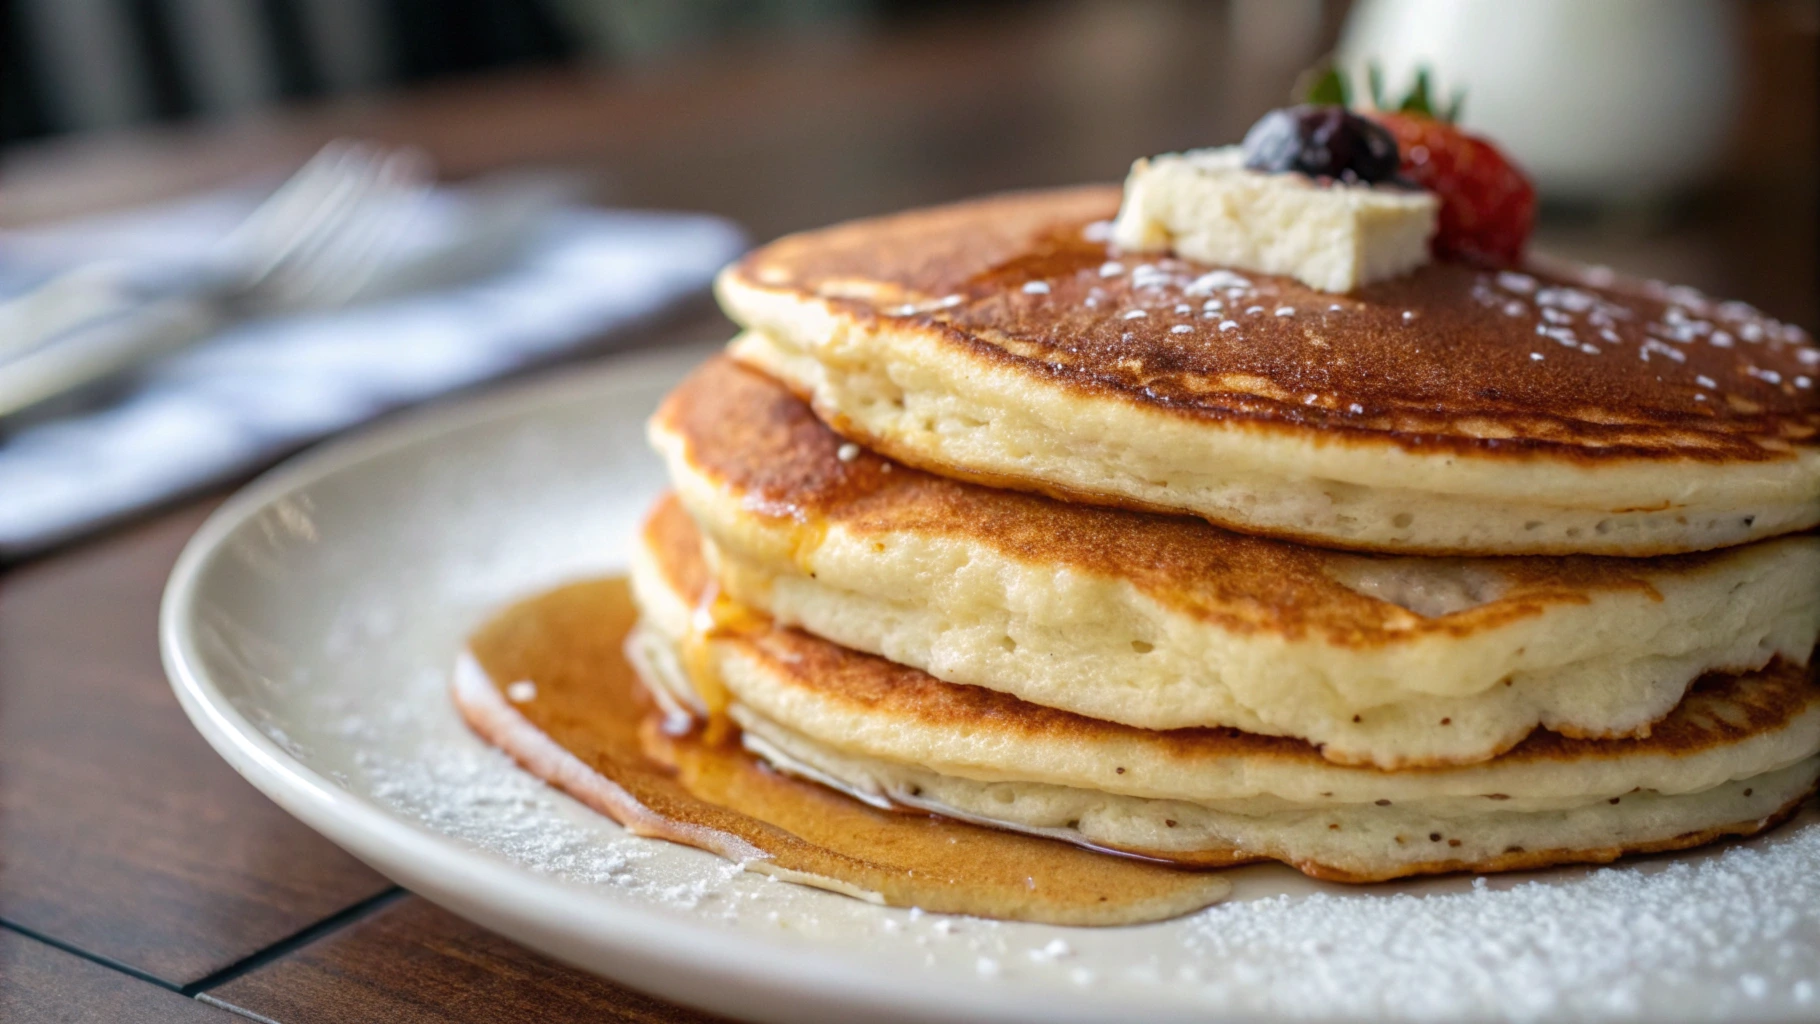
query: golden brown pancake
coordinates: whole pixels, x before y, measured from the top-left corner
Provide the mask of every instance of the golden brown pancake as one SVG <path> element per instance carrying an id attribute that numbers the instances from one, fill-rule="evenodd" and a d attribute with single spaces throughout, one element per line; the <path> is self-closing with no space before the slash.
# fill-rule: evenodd
<path id="1" fill-rule="evenodd" d="M 1333 766 L 1306 743 L 1221 729 L 1146 731 L 1045 708 L 985 688 L 954 685 L 744 613 L 721 614 L 722 628 L 690 634 L 711 585 L 693 526 L 678 504 L 666 500 L 648 522 L 633 582 L 649 629 L 682 651 L 647 681 L 699 706 L 689 689 L 725 690 L 756 751 L 782 767 L 850 790 L 863 798 L 901 803 L 1086 843 L 1206 865 L 1270 856 L 1323 876 L 1365 881 L 1436 870 L 1496 870 L 1611 858 L 1627 851 L 1681 848 L 1728 834 L 1749 834 L 1792 812 L 1820 770 L 1820 689 L 1809 672 L 1779 661 L 1763 672 L 1709 677 L 1646 740 L 1590 741 L 1539 732 L 1494 761 L 1473 767 L 1391 771 Z"/>
<path id="2" fill-rule="evenodd" d="M 848 224 L 783 239 L 757 250 L 722 274 L 721 301 L 750 331 L 733 351 L 808 396 L 834 429 L 898 459 L 949 475 L 1102 503 L 1192 513 L 1240 529 L 1359 549 L 1429 553 L 1662 553 L 1712 548 L 1802 529 L 1820 522 L 1820 350 L 1805 333 L 1738 304 L 1594 271 L 1538 266 L 1507 274 L 1442 262 L 1343 297 L 1314 291 L 1295 281 L 1110 250 L 1092 228 L 1117 211 L 1115 188 L 1013 194 Z"/>
<path id="3" fill-rule="evenodd" d="M 1035 703 L 1142 728 L 1224 726 L 1312 741 L 1334 762 L 1392 767 L 1468 763 L 1493 757 L 1541 726 L 1585 737 L 1645 736 L 1703 672 L 1762 668 L 1776 654 L 1805 665 L 1820 630 L 1820 537 L 1787 538 L 1717 553 L 1633 559 L 1588 556 L 1447 560 L 1359 556 L 1233 533 L 1195 519 L 1077 504 L 949 480 L 895 464 L 841 440 L 785 387 L 723 358 L 703 366 L 673 392 L 652 420 L 652 435 L 690 512 L 712 540 L 718 583 L 730 596 L 787 624 L 956 682 L 1002 690 Z"/>

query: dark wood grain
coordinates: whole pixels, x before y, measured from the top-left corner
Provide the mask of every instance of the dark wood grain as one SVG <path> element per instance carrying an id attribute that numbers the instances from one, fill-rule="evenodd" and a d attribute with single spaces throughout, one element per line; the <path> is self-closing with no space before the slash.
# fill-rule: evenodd
<path id="1" fill-rule="evenodd" d="M 184 717 L 161 670 L 156 641 L 157 600 L 175 555 L 213 503 L 201 503 L 0 577 L 0 919 L 178 985 L 190 984 L 387 887 L 386 881 L 278 809 L 237 775 L 204 742 Z"/>
<path id="2" fill-rule="evenodd" d="M 389 905 L 366 918 L 205 994 L 207 999 L 289 1024 L 452 1024 L 481 1021 L 503 1024 L 701 1024 L 722 1020 L 670 1005 L 556 963 L 412 896 Z"/>
<path id="3" fill-rule="evenodd" d="M 235 1024 L 240 1018 L 153 984 L 78 957 L 12 931 L 0 928 L 0 1020 L 13 1024 L 126 1024 Z"/>

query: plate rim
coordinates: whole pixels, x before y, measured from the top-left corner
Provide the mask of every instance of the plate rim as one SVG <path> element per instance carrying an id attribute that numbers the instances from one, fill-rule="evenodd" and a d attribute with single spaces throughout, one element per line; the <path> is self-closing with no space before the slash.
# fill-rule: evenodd
<path id="1" fill-rule="evenodd" d="M 158 636 L 163 669 L 187 717 L 211 748 L 252 785 L 294 817 L 394 882 L 431 902 L 555 958 L 644 992 L 715 1012 L 780 1020 L 828 1019 L 937 1020 L 1102 1019 L 1108 1004 L 1083 991 L 1063 1000 L 1015 988 L 998 995 L 974 986 L 931 986 L 908 971 L 894 979 L 875 962 L 788 938 L 761 945 L 676 912 L 630 905 L 581 884 L 531 871 L 489 851 L 396 815 L 340 787 L 277 745 L 234 707 L 203 666 L 190 625 L 206 573 L 238 529 L 281 499 L 372 459 L 414 447 L 459 429 L 526 413 L 587 395 L 634 391 L 680 373 L 717 350 L 717 346 L 687 345 L 615 356 L 582 371 L 570 367 L 492 390 L 400 413 L 316 445 L 257 476 L 222 503 L 186 542 L 171 571 L 159 605 Z M 553 930 L 622 955 L 628 970 L 606 972 L 548 947 L 538 935 Z M 717 976 L 721 984 L 682 991 L 662 982 L 664 967 Z M 702 996 L 731 983 L 743 990 L 738 1002 Z M 1190 1007 L 1146 1007 L 1154 1019 L 1170 1019 Z M 636 973 L 640 966 L 655 970 L 659 985 Z M 1227 1010 L 1222 1019 L 1263 1019 Z"/>

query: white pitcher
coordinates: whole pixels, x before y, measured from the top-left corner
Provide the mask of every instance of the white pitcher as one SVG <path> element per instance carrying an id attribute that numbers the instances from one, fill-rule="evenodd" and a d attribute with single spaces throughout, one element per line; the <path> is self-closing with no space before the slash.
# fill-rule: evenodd
<path id="1" fill-rule="evenodd" d="M 1494 138 L 1532 177 L 1546 197 L 1576 201 L 1642 203 L 1660 199 L 1691 184 L 1709 169 L 1728 137 L 1738 93 L 1740 30 L 1736 8 L 1723 0 L 1360 0 L 1350 17 L 1340 46 L 1340 60 L 1362 89 L 1367 60 L 1382 67 L 1389 96 L 1401 98 L 1419 65 L 1430 67 L 1438 101 L 1465 89 L 1464 125 Z"/>

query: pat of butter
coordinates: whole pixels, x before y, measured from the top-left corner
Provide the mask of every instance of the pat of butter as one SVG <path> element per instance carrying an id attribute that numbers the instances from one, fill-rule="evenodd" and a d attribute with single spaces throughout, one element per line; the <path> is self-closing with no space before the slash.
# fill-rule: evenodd
<path id="1" fill-rule="evenodd" d="M 1261 273 L 1292 276 L 1316 289 L 1340 293 L 1409 272 L 1429 260 L 1429 241 L 1436 228 L 1439 203 L 1430 193 L 1389 186 L 1316 181 L 1299 174 L 1264 173 L 1244 169 L 1241 150 L 1235 146 L 1139 159 L 1126 180 L 1122 205 L 1110 237 L 1120 249 L 1143 251 L 1170 250 L 1190 260 Z"/>

